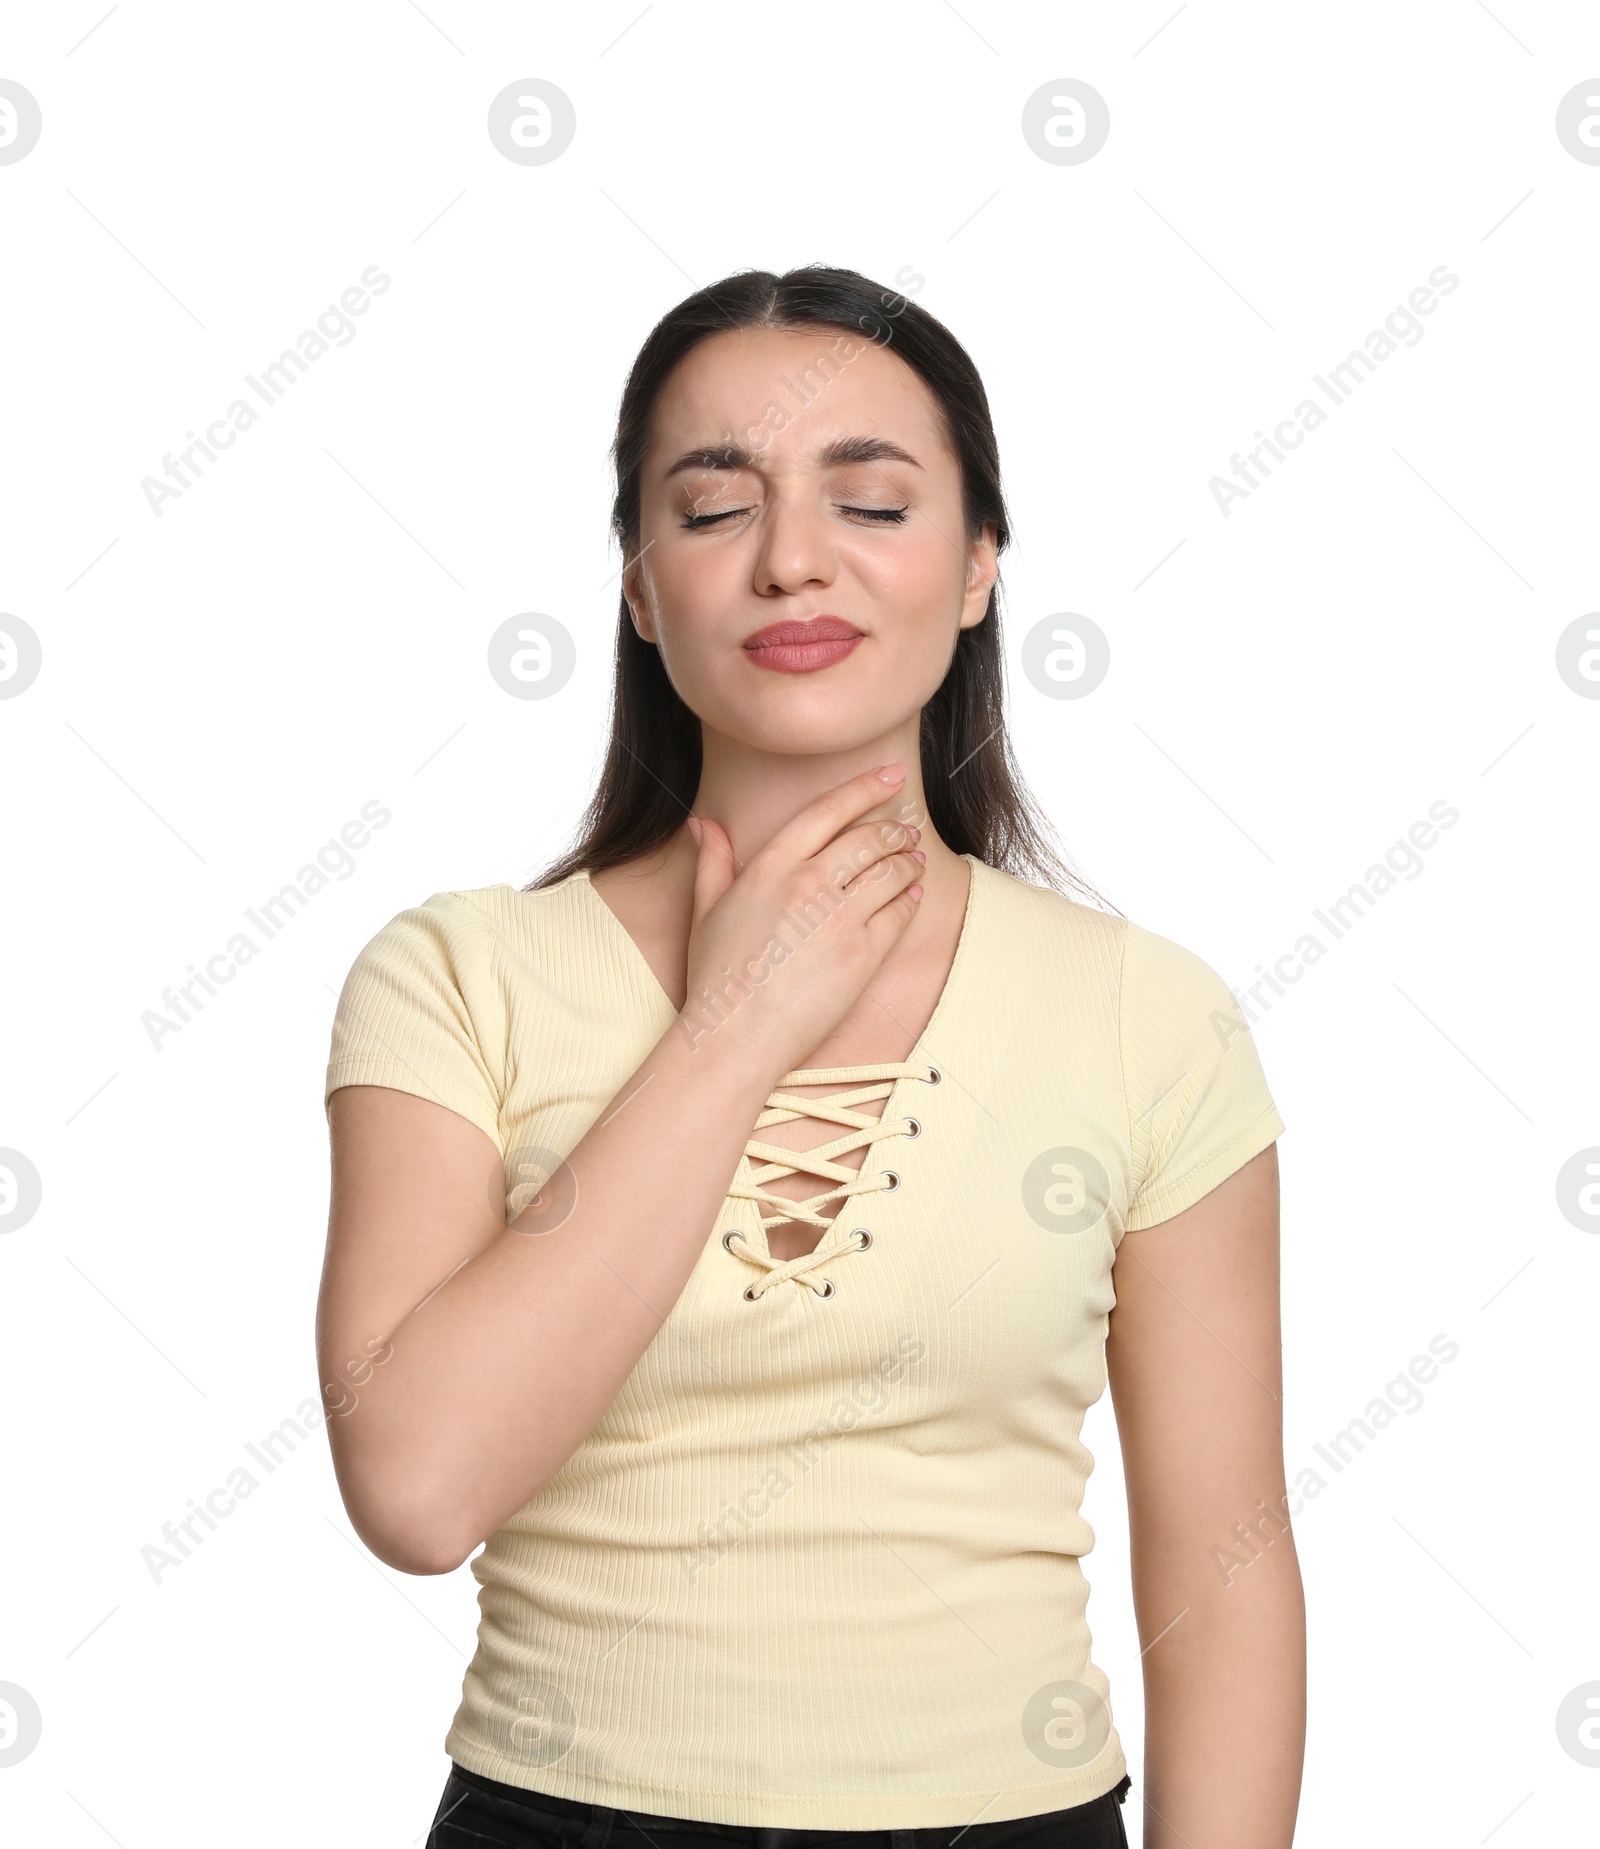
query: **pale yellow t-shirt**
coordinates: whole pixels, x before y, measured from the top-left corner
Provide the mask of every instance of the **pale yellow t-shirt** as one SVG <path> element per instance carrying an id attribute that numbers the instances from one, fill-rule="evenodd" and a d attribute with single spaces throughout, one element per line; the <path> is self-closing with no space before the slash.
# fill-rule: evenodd
<path id="1" fill-rule="evenodd" d="M 1113 1788 L 1127 1768 L 1086 1622 L 1083 1413 L 1103 1391 L 1112 1261 L 1123 1232 L 1161 1223 L 1199 1199 L 1282 1133 L 1253 1040 L 1220 976 L 1179 944 L 976 862 L 958 953 L 938 1007 L 882 1109 L 901 1130 L 870 1147 L 862 1168 L 877 1190 L 850 1198 L 813 1256 L 776 1276 L 753 1200 L 729 1197 L 666 1321 L 577 1453 L 471 1560 L 481 1590 L 478 1646 L 444 1747 L 461 1766 L 506 1783 L 638 1812 L 739 1824 L 834 1829 L 905 1828 L 1015 1819 L 1083 1803 Z M 356 959 L 339 1003 L 326 1088 L 375 1083 L 433 1099 L 481 1127 L 506 1157 L 512 1187 L 574 1147 L 677 1015 L 635 944 L 583 874 L 551 888 L 440 893 L 386 925 Z M 748 1156 L 729 1187 L 750 1186 Z"/>

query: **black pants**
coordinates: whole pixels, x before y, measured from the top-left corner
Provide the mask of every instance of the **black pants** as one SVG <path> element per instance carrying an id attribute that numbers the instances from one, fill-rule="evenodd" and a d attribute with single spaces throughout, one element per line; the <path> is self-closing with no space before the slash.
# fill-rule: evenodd
<path id="1" fill-rule="evenodd" d="M 727 1824 L 663 1817 L 540 1793 L 495 1781 L 453 1765 L 427 1843 L 427 1849 L 945 1849 L 959 1836 L 961 1849 L 1128 1849 L 1120 1808 L 1131 1785 L 1127 1776 L 1111 1791 L 1087 1803 L 1030 1817 L 995 1822 L 896 1829 L 836 1830 Z"/>

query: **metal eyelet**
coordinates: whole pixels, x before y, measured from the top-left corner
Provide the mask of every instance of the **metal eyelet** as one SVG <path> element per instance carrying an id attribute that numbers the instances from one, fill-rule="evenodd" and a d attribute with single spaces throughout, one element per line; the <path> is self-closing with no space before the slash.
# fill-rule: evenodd
<path id="1" fill-rule="evenodd" d="M 832 1297 L 835 1293 L 835 1286 L 832 1280 L 826 1280 L 826 1289 L 820 1289 L 812 1285 L 813 1293 L 824 1299 Z"/>
<path id="2" fill-rule="evenodd" d="M 869 1229 L 863 1228 L 855 1228 L 852 1234 L 852 1238 L 859 1239 L 861 1243 L 858 1249 L 865 1251 L 873 1242 L 873 1235 Z"/>
<path id="3" fill-rule="evenodd" d="M 731 1252 L 732 1248 L 730 1241 L 736 1237 L 744 1237 L 739 1229 L 728 1229 L 721 1237 L 721 1242 L 725 1249 Z"/>
<path id="4" fill-rule="evenodd" d="M 942 1073 L 938 1068 L 930 1066 L 928 1076 L 924 1082 L 930 1085 L 938 1085 L 942 1080 Z"/>
<path id="5" fill-rule="evenodd" d="M 754 1302 L 758 1300 L 757 1296 L 754 1293 L 754 1286 L 752 1285 L 747 1287 L 741 1294 L 744 1300 L 748 1302 Z"/>
<path id="6" fill-rule="evenodd" d="M 921 1134 L 922 1126 L 919 1119 L 908 1116 L 903 1121 L 910 1127 L 902 1133 L 909 1139 L 914 1139 Z"/>
<path id="7" fill-rule="evenodd" d="M 900 1177 L 897 1171 L 885 1170 L 883 1176 L 888 1186 L 882 1191 L 891 1192 L 896 1190 L 900 1184 Z"/>

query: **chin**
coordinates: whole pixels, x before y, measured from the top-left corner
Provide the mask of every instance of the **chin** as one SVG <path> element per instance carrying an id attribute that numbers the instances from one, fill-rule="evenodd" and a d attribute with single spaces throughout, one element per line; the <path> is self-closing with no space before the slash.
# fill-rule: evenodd
<path id="1" fill-rule="evenodd" d="M 695 709 L 706 725 L 747 747 L 784 755 L 827 755 L 857 750 L 890 733 L 918 712 L 919 706 L 907 702 L 902 688 L 896 700 L 875 698 L 858 684 L 847 692 L 836 682 L 830 687 L 821 678 L 762 674 L 761 679 L 777 684 L 753 692 L 746 690 L 738 700 L 716 700 Z"/>

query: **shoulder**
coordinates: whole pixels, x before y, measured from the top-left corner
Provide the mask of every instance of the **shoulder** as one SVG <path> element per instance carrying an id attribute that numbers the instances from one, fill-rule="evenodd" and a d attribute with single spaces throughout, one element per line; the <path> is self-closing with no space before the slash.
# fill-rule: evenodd
<path id="1" fill-rule="evenodd" d="M 992 935 L 1004 950 L 1049 957 L 1065 954 L 1106 979 L 1134 1006 L 1153 1004 L 1159 1011 L 1165 1004 L 1182 1009 L 1222 1007 L 1235 1014 L 1239 1008 L 1227 984 L 1214 967 L 1192 949 L 1121 914 L 1086 905 L 1054 889 L 1040 886 L 981 862 L 974 862 L 975 901 L 987 908 Z"/>
<path id="2" fill-rule="evenodd" d="M 1130 920 L 1125 927 L 1117 1009 L 1118 1034 L 1129 1095 L 1157 1100 L 1176 1084 L 1179 1096 L 1228 1080 L 1252 1096 L 1263 1089 L 1249 1015 L 1223 975 L 1194 949 Z"/>
<path id="3" fill-rule="evenodd" d="M 392 916 L 365 942 L 350 969 L 352 985 L 376 984 L 385 989 L 455 991 L 476 1011 L 492 993 L 513 992 L 546 971 L 586 961 L 578 949 L 592 934 L 592 900 L 575 878 L 548 888 L 528 892 L 505 884 L 439 891 Z"/>
<path id="4" fill-rule="evenodd" d="M 579 875 L 551 887 L 527 891 L 502 883 L 478 888 L 441 890 L 395 915 L 378 931 L 373 943 L 425 939 L 465 948 L 474 944 L 489 952 L 497 943 L 514 945 L 562 930 L 583 914 L 588 900 Z"/>
<path id="5" fill-rule="evenodd" d="M 973 910 L 983 907 L 991 933 L 1017 949 L 1073 950 L 1115 960 L 1120 954 L 1121 937 L 1127 921 L 1117 914 L 1086 905 L 1054 889 L 1036 884 L 973 858 Z"/>
<path id="6" fill-rule="evenodd" d="M 1125 923 L 1122 951 L 1121 991 L 1125 1017 L 1165 1019 L 1169 1021 L 1203 1019 L 1215 1028 L 1218 1014 L 1233 1020 L 1240 1016 L 1240 1007 L 1227 982 L 1212 964 L 1189 947 L 1130 920 Z M 1238 1019 L 1238 1029 L 1244 1031 L 1244 1020 Z"/>

